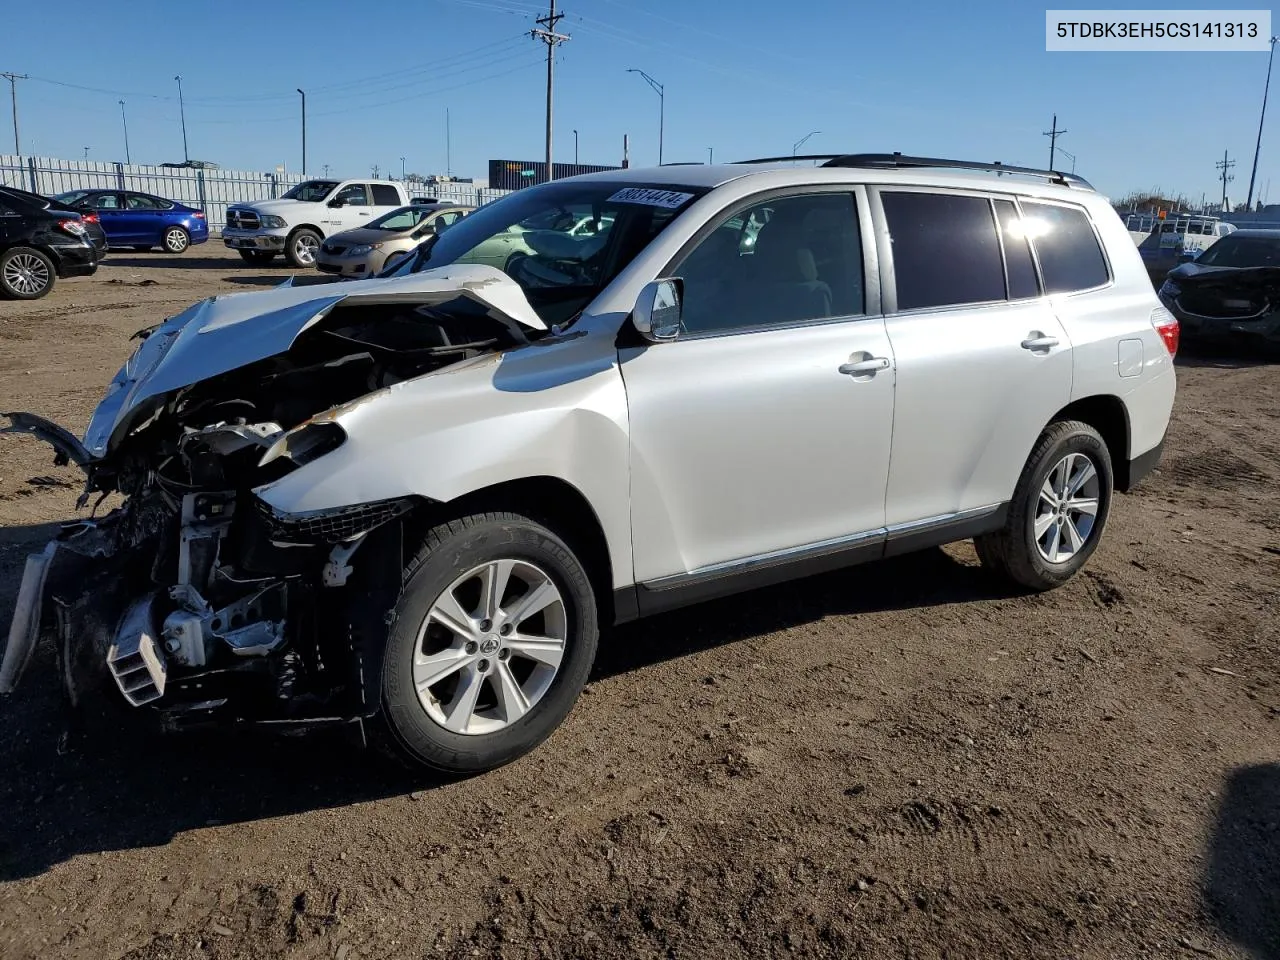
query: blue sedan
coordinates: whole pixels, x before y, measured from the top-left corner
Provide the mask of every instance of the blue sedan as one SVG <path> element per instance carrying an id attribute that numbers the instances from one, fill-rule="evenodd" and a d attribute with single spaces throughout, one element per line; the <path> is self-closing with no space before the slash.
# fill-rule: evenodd
<path id="1" fill-rule="evenodd" d="M 144 252 L 158 246 L 168 253 L 181 254 L 191 245 L 205 242 L 210 238 L 204 212 L 176 202 L 142 192 L 107 190 L 78 190 L 59 194 L 55 199 L 80 211 L 97 215 L 111 247 L 131 247 Z"/>

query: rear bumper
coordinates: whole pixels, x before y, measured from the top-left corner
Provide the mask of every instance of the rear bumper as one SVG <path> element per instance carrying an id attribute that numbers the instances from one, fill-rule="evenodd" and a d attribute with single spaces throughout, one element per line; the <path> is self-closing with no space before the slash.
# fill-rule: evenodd
<path id="1" fill-rule="evenodd" d="M 93 275 L 98 269 L 99 252 L 87 241 L 83 243 L 53 246 L 50 248 L 55 258 L 57 275 L 62 278 Z"/>

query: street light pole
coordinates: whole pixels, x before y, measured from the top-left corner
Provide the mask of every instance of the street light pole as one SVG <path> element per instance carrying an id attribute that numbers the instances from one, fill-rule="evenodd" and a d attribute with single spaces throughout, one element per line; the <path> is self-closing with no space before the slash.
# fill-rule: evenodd
<path id="1" fill-rule="evenodd" d="M 124 143 L 126 151 L 126 165 L 131 164 L 127 127 L 127 121 L 125 111 L 125 101 L 122 99 L 118 101 L 121 108 L 123 132 L 124 134 Z"/>
<path id="2" fill-rule="evenodd" d="M 575 147 L 574 160 L 575 166 L 579 165 L 579 134 L 577 129 L 573 129 L 574 141 L 574 149 Z"/>
<path id="3" fill-rule="evenodd" d="M 629 68 L 627 72 L 638 73 L 660 97 L 660 120 L 658 161 L 661 167 L 663 160 L 664 118 L 665 107 L 664 86 L 644 71 L 634 68 Z"/>
<path id="4" fill-rule="evenodd" d="M 402 182 L 405 178 L 405 157 L 401 156 L 400 159 L 401 164 Z"/>
<path id="5" fill-rule="evenodd" d="M 822 131 L 812 131 L 793 144 L 793 152 L 792 150 L 793 161 L 796 156 L 799 147 L 803 145 L 810 138 L 815 135 L 819 135 Z"/>
<path id="6" fill-rule="evenodd" d="M 306 151 L 306 93 L 300 88 L 295 88 L 301 97 L 301 136 L 302 158 L 302 165 L 301 172 L 305 177 L 307 164 Z"/>
<path id="7" fill-rule="evenodd" d="M 713 148 L 708 146 L 708 165 L 713 164 Z"/>
<path id="8" fill-rule="evenodd" d="M 1260 146 L 1267 101 L 1271 73 L 1275 47 L 1278 37 L 1271 37 L 1270 42 L 1270 47 L 1268 68 L 1260 117 L 1257 140 L 1246 205 L 1247 210 L 1252 210 L 1252 201 L 1260 152 Z"/>
<path id="9" fill-rule="evenodd" d="M 184 161 L 189 161 L 189 157 L 186 128 L 185 127 L 185 116 L 183 95 L 182 88 L 182 80 L 181 75 L 176 75 L 174 79 L 177 81 L 179 91 L 180 109 L 180 116 L 182 129 L 184 149 Z"/>

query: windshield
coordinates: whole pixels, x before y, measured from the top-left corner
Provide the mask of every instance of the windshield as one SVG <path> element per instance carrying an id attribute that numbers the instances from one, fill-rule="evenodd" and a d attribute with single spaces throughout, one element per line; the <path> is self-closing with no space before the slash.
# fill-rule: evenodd
<path id="1" fill-rule="evenodd" d="M 458 220 L 449 230 L 426 241 L 382 276 L 400 276 L 451 264 L 482 264 L 497 267 L 519 284 L 532 306 L 548 325 L 563 323 L 578 313 L 678 215 L 706 190 L 702 188 L 639 185 L 610 182 L 568 180 L 517 191 Z"/>
<path id="2" fill-rule="evenodd" d="M 320 202 L 338 185 L 339 181 L 325 180 L 311 180 L 300 183 L 282 195 L 282 199 L 293 199 L 306 202 Z"/>
<path id="3" fill-rule="evenodd" d="M 1227 236 L 1217 241 L 1205 250 L 1196 262 L 1202 265 L 1243 268 L 1267 266 L 1280 266 L 1280 238 L 1250 237 Z"/>
<path id="4" fill-rule="evenodd" d="M 419 206 L 409 206 L 394 210 L 374 220 L 368 224 L 368 228 L 390 231 L 399 231 L 411 229 L 428 217 L 434 212 L 434 208 Z"/>

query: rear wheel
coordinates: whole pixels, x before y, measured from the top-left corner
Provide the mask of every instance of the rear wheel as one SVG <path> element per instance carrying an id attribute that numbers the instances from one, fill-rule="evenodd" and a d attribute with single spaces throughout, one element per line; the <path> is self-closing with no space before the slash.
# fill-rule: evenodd
<path id="1" fill-rule="evenodd" d="M 46 295 L 54 286 L 56 273 L 53 263 L 43 252 L 27 247 L 14 247 L 0 254 L 0 292 L 10 298 L 24 300 L 38 299 Z"/>
<path id="2" fill-rule="evenodd" d="M 416 558 L 409 564 L 384 660 L 379 729 L 395 752 L 415 763 L 454 773 L 476 773 L 505 764 L 538 746 L 563 720 L 580 694 L 595 656 L 598 632 L 594 594 L 584 568 L 566 544 L 552 532 L 531 519 L 510 513 L 486 513 L 464 517 L 431 530 Z"/>
<path id="3" fill-rule="evenodd" d="M 1080 421 L 1054 422 L 1042 433 L 1019 480 L 1004 528 L 974 540 L 982 564 L 1033 590 L 1042 591 L 1062 585 L 1079 571 L 1097 547 L 1108 519 L 1113 490 L 1113 470 L 1108 447 L 1094 428 Z"/>
<path id="4" fill-rule="evenodd" d="M 248 250 L 242 249 L 238 251 L 241 258 L 246 262 L 251 264 L 260 265 L 268 264 L 274 260 L 276 254 L 268 251 Z"/>
<path id="5" fill-rule="evenodd" d="M 162 239 L 165 250 L 173 254 L 181 254 L 190 246 L 190 236 L 183 227 L 170 227 L 165 232 Z"/>
<path id="6" fill-rule="evenodd" d="M 307 228 L 300 228 L 290 235 L 286 243 L 285 255 L 293 266 L 299 268 L 308 268 L 314 266 L 321 241 L 320 235 L 314 231 Z"/>

